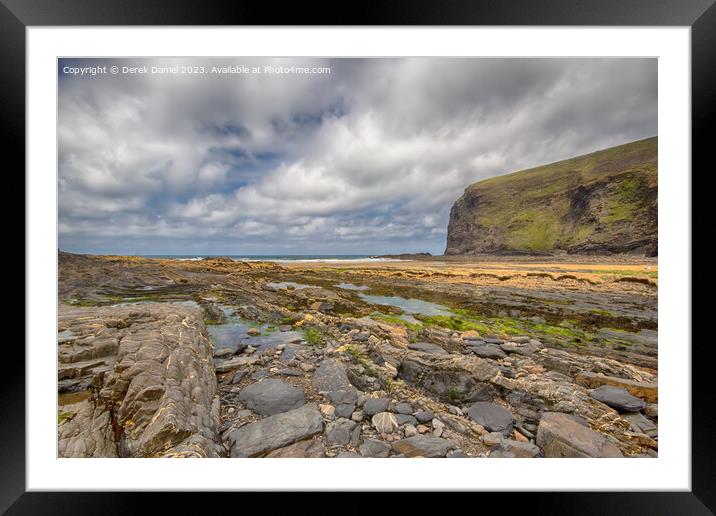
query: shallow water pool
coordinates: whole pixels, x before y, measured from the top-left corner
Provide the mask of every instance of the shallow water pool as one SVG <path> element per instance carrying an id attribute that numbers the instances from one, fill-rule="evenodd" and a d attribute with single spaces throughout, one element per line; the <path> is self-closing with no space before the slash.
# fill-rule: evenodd
<path id="1" fill-rule="evenodd" d="M 397 296 L 381 296 L 359 293 L 358 295 L 365 301 L 372 304 L 377 304 L 393 306 L 400 308 L 407 314 L 438 315 L 444 315 L 449 316 L 454 315 L 448 307 L 435 303 L 413 298 L 405 298 Z"/>

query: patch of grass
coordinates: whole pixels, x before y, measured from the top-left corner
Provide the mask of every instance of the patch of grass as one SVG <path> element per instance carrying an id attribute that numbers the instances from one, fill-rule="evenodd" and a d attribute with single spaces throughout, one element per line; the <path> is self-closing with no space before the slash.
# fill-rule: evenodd
<path id="1" fill-rule="evenodd" d="M 85 307 L 96 306 L 97 302 L 92 300 L 80 299 L 71 299 L 67 301 L 70 305 L 74 306 Z"/>
<path id="2" fill-rule="evenodd" d="M 460 401 L 463 395 L 463 393 L 458 389 L 454 387 L 451 387 L 447 392 L 446 396 L 449 401 L 454 404 Z"/>
<path id="3" fill-rule="evenodd" d="M 58 425 L 61 425 L 66 422 L 70 420 L 74 417 L 76 413 L 71 411 L 68 411 L 64 412 L 59 412 L 58 415 Z"/>
<path id="4" fill-rule="evenodd" d="M 411 323 L 397 316 L 379 313 L 375 313 L 370 316 L 373 320 L 385 322 L 391 324 L 400 324 L 413 331 L 418 332 L 422 329 L 422 325 L 420 324 Z"/>
<path id="5" fill-rule="evenodd" d="M 308 327 L 305 331 L 306 340 L 309 345 L 319 347 L 323 346 L 325 344 L 325 340 L 323 335 L 318 329 Z"/>
<path id="6" fill-rule="evenodd" d="M 373 366 L 374 365 L 371 361 L 366 355 L 363 349 L 357 346 L 351 344 L 343 345 L 341 349 L 351 356 L 354 361 L 362 366 L 368 375 L 374 377 L 379 377 L 378 373 Z"/>
<path id="7" fill-rule="evenodd" d="M 610 317 L 614 316 L 614 313 L 608 310 L 598 309 L 590 309 L 589 312 L 594 314 L 603 316 Z"/>
<path id="8" fill-rule="evenodd" d="M 556 248 L 572 247 L 589 241 L 598 242 L 611 238 L 611 231 L 603 230 L 604 226 L 631 221 L 643 215 L 650 208 L 657 181 L 657 138 L 653 137 L 553 163 L 480 181 L 469 186 L 462 199 L 467 203 L 478 201 L 479 209 L 473 212 L 475 226 L 485 228 L 496 241 L 509 250 L 535 253 L 548 252 Z M 605 209 L 590 209 L 596 220 L 586 224 L 580 222 L 583 209 L 577 201 L 601 194 L 605 202 Z M 577 187 L 588 188 L 583 191 Z"/>

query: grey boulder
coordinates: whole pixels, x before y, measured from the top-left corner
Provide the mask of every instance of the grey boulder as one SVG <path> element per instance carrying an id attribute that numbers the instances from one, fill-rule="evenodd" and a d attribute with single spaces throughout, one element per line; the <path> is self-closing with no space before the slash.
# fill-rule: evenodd
<path id="1" fill-rule="evenodd" d="M 340 445 L 345 445 L 349 443 L 351 439 L 351 434 L 357 423 L 348 419 L 342 418 L 328 424 L 326 428 L 326 433 L 325 433 L 327 441 L 333 444 Z"/>
<path id="2" fill-rule="evenodd" d="M 541 451 L 539 447 L 531 443 L 505 439 L 501 441 L 492 449 L 489 456 L 492 458 L 533 458 L 541 455 Z"/>
<path id="3" fill-rule="evenodd" d="M 263 415 L 272 415 L 276 414 L 297 408 L 305 404 L 305 399 L 303 391 L 279 380 L 268 379 L 263 381 L 254 383 L 242 389 L 239 395 L 239 400 L 243 405 L 257 413 Z"/>
<path id="4" fill-rule="evenodd" d="M 364 402 L 363 409 L 363 413 L 368 416 L 372 416 L 381 412 L 387 411 L 389 403 L 389 400 L 386 398 L 369 398 Z"/>
<path id="5" fill-rule="evenodd" d="M 491 432 L 500 432 L 504 435 L 508 436 L 512 433 L 513 423 L 513 415 L 508 410 L 501 406 L 494 403 L 486 402 L 477 402 L 472 405 L 468 411 L 468 416 Z"/>
<path id="6" fill-rule="evenodd" d="M 426 342 L 416 342 L 408 344 L 408 349 L 416 351 L 429 353 L 440 354 L 449 354 L 445 349 L 438 345 Z"/>
<path id="7" fill-rule="evenodd" d="M 622 457 L 622 453 L 606 436 L 578 423 L 575 419 L 566 414 L 553 412 L 544 413 L 537 429 L 536 444 L 544 451 L 544 456 L 550 458 L 555 457 L 590 458 L 588 457 L 605 458 L 610 457 L 617 458 Z"/>
<path id="8" fill-rule="evenodd" d="M 372 439 L 366 439 L 359 449 L 360 453 L 363 457 L 384 458 L 388 457 L 391 450 L 391 445 L 383 441 Z"/>
<path id="9" fill-rule="evenodd" d="M 307 439 L 323 431 L 323 420 L 320 412 L 316 404 L 310 403 L 296 409 L 271 416 L 254 423 L 242 427 L 230 433 L 228 437 L 231 457 L 257 457 L 269 452 L 289 445 L 301 440 Z"/>
<path id="10" fill-rule="evenodd" d="M 445 439 L 441 438 L 423 435 L 417 435 L 406 439 L 402 439 L 392 443 L 392 447 L 394 451 L 407 457 L 445 457 L 448 452 L 453 446 L 451 442 Z"/>
<path id="11" fill-rule="evenodd" d="M 590 391 L 591 397 L 613 408 L 628 412 L 636 412 L 640 411 L 646 407 L 646 402 L 630 394 L 626 389 L 608 385 L 604 385 Z"/>

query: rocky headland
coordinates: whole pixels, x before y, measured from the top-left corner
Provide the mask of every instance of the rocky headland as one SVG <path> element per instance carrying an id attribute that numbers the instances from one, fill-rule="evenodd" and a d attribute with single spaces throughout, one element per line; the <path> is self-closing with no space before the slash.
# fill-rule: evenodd
<path id="1" fill-rule="evenodd" d="M 653 137 L 547 165 L 485 180 L 470 185 L 451 208 L 445 255 L 504 254 L 553 254 L 557 253 L 606 255 L 614 253 L 626 253 L 657 256 L 658 195 L 657 182 L 657 167 L 658 149 L 657 138 Z"/>
<path id="2" fill-rule="evenodd" d="M 658 446 L 657 331 L 656 261 L 614 257 L 573 262 L 524 259 L 453 261 L 437 258 L 410 261 L 278 264 L 217 258 L 193 261 L 59 254 L 58 389 L 58 452 L 60 457 L 532 457 L 656 457 Z"/>

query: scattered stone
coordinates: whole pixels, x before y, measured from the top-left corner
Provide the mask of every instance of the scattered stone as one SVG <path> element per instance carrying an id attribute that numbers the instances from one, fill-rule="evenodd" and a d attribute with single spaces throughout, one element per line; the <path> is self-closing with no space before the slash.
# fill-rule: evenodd
<path id="1" fill-rule="evenodd" d="M 240 391 L 239 399 L 244 406 L 260 414 L 269 416 L 297 408 L 305 404 L 304 392 L 282 381 L 269 379 L 251 384 Z"/>
<path id="2" fill-rule="evenodd" d="M 629 421 L 636 431 L 642 432 L 652 438 L 658 436 L 658 429 L 656 424 L 652 421 L 640 413 L 630 413 L 622 416 L 625 420 Z"/>
<path id="3" fill-rule="evenodd" d="M 532 458 L 540 456 L 541 452 L 539 447 L 531 443 L 506 439 L 497 444 L 490 452 L 489 457 L 494 458 Z"/>
<path id="4" fill-rule="evenodd" d="M 365 400 L 363 407 L 363 411 L 366 416 L 371 417 L 376 414 L 387 411 L 389 403 L 389 399 L 385 398 L 369 398 Z"/>
<path id="5" fill-rule="evenodd" d="M 479 340 L 481 339 L 480 335 L 477 331 L 473 330 L 469 330 L 461 333 L 460 335 L 463 340 Z"/>
<path id="6" fill-rule="evenodd" d="M 421 352 L 439 354 L 450 354 L 445 349 L 438 345 L 426 342 L 417 342 L 408 344 L 408 349 Z"/>
<path id="7" fill-rule="evenodd" d="M 615 387 L 608 385 L 604 385 L 590 391 L 591 397 L 600 401 L 615 409 L 631 412 L 637 412 L 645 408 L 646 404 L 644 401 L 631 395 L 625 388 Z"/>
<path id="8" fill-rule="evenodd" d="M 421 425 L 423 424 L 417 426 L 417 430 L 419 434 L 424 434 L 430 432 L 430 428 L 425 425 Z"/>
<path id="9" fill-rule="evenodd" d="M 421 423 L 426 423 L 430 421 L 434 418 L 434 414 L 432 411 L 428 410 L 421 410 L 417 412 L 415 416 L 417 420 Z"/>
<path id="10" fill-rule="evenodd" d="M 455 449 L 447 453 L 446 457 L 449 458 L 469 458 L 469 456 L 465 454 L 465 452 L 459 449 Z"/>
<path id="11" fill-rule="evenodd" d="M 329 417 L 329 418 L 334 416 L 335 412 L 335 408 L 333 405 L 327 404 L 319 404 L 319 409 L 324 416 Z"/>
<path id="12" fill-rule="evenodd" d="M 344 366 L 336 360 L 331 358 L 324 359 L 316 371 L 313 378 L 313 385 L 319 392 L 323 393 L 335 404 L 355 404 L 359 398 L 356 390 L 348 379 Z"/>
<path id="13" fill-rule="evenodd" d="M 351 434 L 356 425 L 356 422 L 343 418 L 340 418 L 332 422 L 327 425 L 325 435 L 328 442 L 338 445 L 345 445 L 350 442 Z"/>
<path id="14" fill-rule="evenodd" d="M 531 340 L 529 336 L 513 336 L 512 338 L 511 336 L 511 341 L 518 344 L 525 344 L 529 342 Z"/>
<path id="15" fill-rule="evenodd" d="M 411 424 L 407 424 L 404 429 L 404 433 L 405 437 L 410 437 L 414 436 L 418 434 L 418 431 L 416 427 Z"/>
<path id="16" fill-rule="evenodd" d="M 353 340 L 357 342 L 364 342 L 368 340 L 370 336 L 371 336 L 369 332 L 360 332 L 354 335 L 353 336 Z"/>
<path id="17" fill-rule="evenodd" d="M 407 424 L 417 425 L 418 423 L 417 419 L 413 416 L 408 414 L 394 414 L 396 420 L 399 426 L 401 426 Z"/>
<path id="18" fill-rule="evenodd" d="M 379 433 L 384 434 L 390 434 L 394 432 L 398 429 L 398 424 L 393 414 L 388 412 L 380 412 L 382 413 L 375 414 L 372 418 L 372 423 L 375 428 Z"/>
<path id="19" fill-rule="evenodd" d="M 509 342 L 504 342 L 500 345 L 500 349 L 507 353 L 513 353 L 522 354 L 526 356 L 531 354 L 527 349 L 526 345 L 523 345 L 507 341 Z"/>
<path id="20" fill-rule="evenodd" d="M 255 354 L 256 348 L 252 346 L 248 346 L 244 349 L 243 353 L 249 355 Z"/>
<path id="21" fill-rule="evenodd" d="M 495 344 L 499 345 L 503 343 L 504 341 L 505 340 L 495 337 L 483 337 L 482 340 L 487 343 L 490 344 Z"/>
<path id="22" fill-rule="evenodd" d="M 647 416 L 655 418 L 658 418 L 658 405 L 655 403 L 648 403 L 645 407 L 643 411 Z"/>
<path id="23" fill-rule="evenodd" d="M 595 457 L 623 457 L 622 453 L 606 436 L 576 422 L 574 417 L 561 413 L 550 412 L 543 414 L 539 424 L 535 443 L 543 450 L 545 457 L 576 457 L 580 458 Z"/>
<path id="24" fill-rule="evenodd" d="M 261 330 L 257 328 L 250 328 L 247 330 L 247 334 L 250 336 L 258 336 L 261 334 Z"/>
<path id="25" fill-rule="evenodd" d="M 413 407 L 408 403 L 402 402 L 404 403 L 398 403 L 395 407 L 395 412 L 399 413 L 400 414 L 409 414 L 409 415 L 413 413 Z"/>
<path id="26" fill-rule="evenodd" d="M 293 329 L 291 325 L 285 324 L 283 324 L 278 327 L 281 332 L 287 332 L 292 330 Z"/>
<path id="27" fill-rule="evenodd" d="M 277 449 L 311 437 L 323 431 L 323 420 L 317 406 L 311 403 L 290 411 L 267 417 L 257 422 L 246 425 L 230 433 L 228 437 L 231 457 L 256 457 Z"/>
<path id="28" fill-rule="evenodd" d="M 269 376 L 269 372 L 265 370 L 260 370 L 255 372 L 250 375 L 250 378 L 257 381 L 268 377 Z"/>
<path id="29" fill-rule="evenodd" d="M 491 432 L 481 436 L 481 438 L 484 444 L 488 446 L 494 446 L 500 443 L 505 437 L 499 432 Z"/>
<path id="30" fill-rule="evenodd" d="M 373 439 L 366 439 L 359 449 L 360 453 L 363 457 L 384 458 L 388 457 L 391 450 L 391 445 L 385 442 Z"/>
<path id="31" fill-rule="evenodd" d="M 286 368 L 278 371 L 278 374 L 285 376 L 292 376 L 296 377 L 300 376 L 304 376 L 303 372 L 299 370 L 291 368 Z"/>
<path id="32" fill-rule="evenodd" d="M 600 374 L 589 372 L 581 372 L 575 376 L 575 382 L 588 388 L 597 388 L 605 385 L 625 389 L 633 396 L 644 399 L 647 403 L 654 403 L 658 401 L 658 385 L 655 383 L 642 382 Z"/>
<path id="33" fill-rule="evenodd" d="M 433 435 L 435 437 L 441 437 L 445 427 L 444 423 L 435 417 L 432 421 Z"/>
<path id="34" fill-rule="evenodd" d="M 350 451 L 342 451 L 336 455 L 336 458 L 362 458 L 360 454 Z"/>
<path id="35" fill-rule="evenodd" d="M 474 354 L 483 358 L 487 358 L 502 359 L 506 358 L 506 354 L 501 348 L 494 345 L 485 344 L 481 345 L 469 346 L 469 350 Z"/>
<path id="36" fill-rule="evenodd" d="M 273 458 L 321 458 L 325 457 L 325 452 L 323 447 L 319 441 L 313 440 L 304 440 L 282 448 L 277 449 L 267 454 L 266 457 Z"/>
<path id="37" fill-rule="evenodd" d="M 357 448 L 360 444 L 361 440 L 361 436 L 362 430 L 361 425 L 357 424 L 356 425 L 353 430 L 352 429 L 350 443 L 352 447 Z"/>
<path id="38" fill-rule="evenodd" d="M 513 436 L 516 441 L 523 442 L 529 442 L 529 438 L 517 430 L 513 430 Z"/>
<path id="39" fill-rule="evenodd" d="M 328 312 L 333 310 L 334 309 L 334 305 L 330 303 L 326 302 L 315 302 L 310 305 L 310 309 L 322 312 Z"/>
<path id="40" fill-rule="evenodd" d="M 555 404 L 554 409 L 555 412 L 572 413 L 576 410 L 575 404 L 565 400 L 561 400 Z"/>
<path id="41" fill-rule="evenodd" d="M 484 402 L 477 402 L 472 405 L 468 411 L 468 416 L 489 431 L 501 432 L 505 436 L 511 435 L 513 426 L 513 416 L 508 410 L 501 406 L 494 403 Z"/>
<path id="42" fill-rule="evenodd" d="M 224 374 L 242 367 L 252 365 L 257 362 L 257 358 L 252 357 L 238 356 L 240 357 L 235 357 L 225 360 L 218 359 L 214 361 L 215 374 Z"/>
<path id="43" fill-rule="evenodd" d="M 494 390 L 491 386 L 484 384 L 479 385 L 468 395 L 467 400 L 468 402 L 489 401 L 493 399 L 494 394 Z"/>
<path id="44" fill-rule="evenodd" d="M 223 347 L 223 348 L 216 349 L 213 354 L 214 359 L 215 358 L 223 358 L 231 356 L 235 354 L 236 350 L 232 348 L 227 347 Z"/>
<path id="45" fill-rule="evenodd" d="M 447 453 L 453 446 L 451 442 L 443 438 L 420 435 L 415 436 L 399 440 L 392 444 L 392 449 L 397 453 L 403 454 L 407 457 L 445 457 Z"/>
<path id="46" fill-rule="evenodd" d="M 233 376 L 230 381 L 229 383 L 232 384 L 236 384 L 240 383 L 242 379 L 247 375 L 246 371 L 237 371 Z"/>
<path id="47" fill-rule="evenodd" d="M 355 409 L 355 404 L 351 403 L 342 403 L 335 406 L 335 416 L 343 418 L 350 418 Z"/>
<path id="48" fill-rule="evenodd" d="M 351 420 L 358 422 L 360 422 L 363 420 L 364 414 L 362 410 L 355 410 L 351 415 Z"/>
<path id="49" fill-rule="evenodd" d="M 451 414 L 459 416 L 463 416 L 464 414 L 462 410 L 458 407 L 451 405 L 448 408 Z"/>

